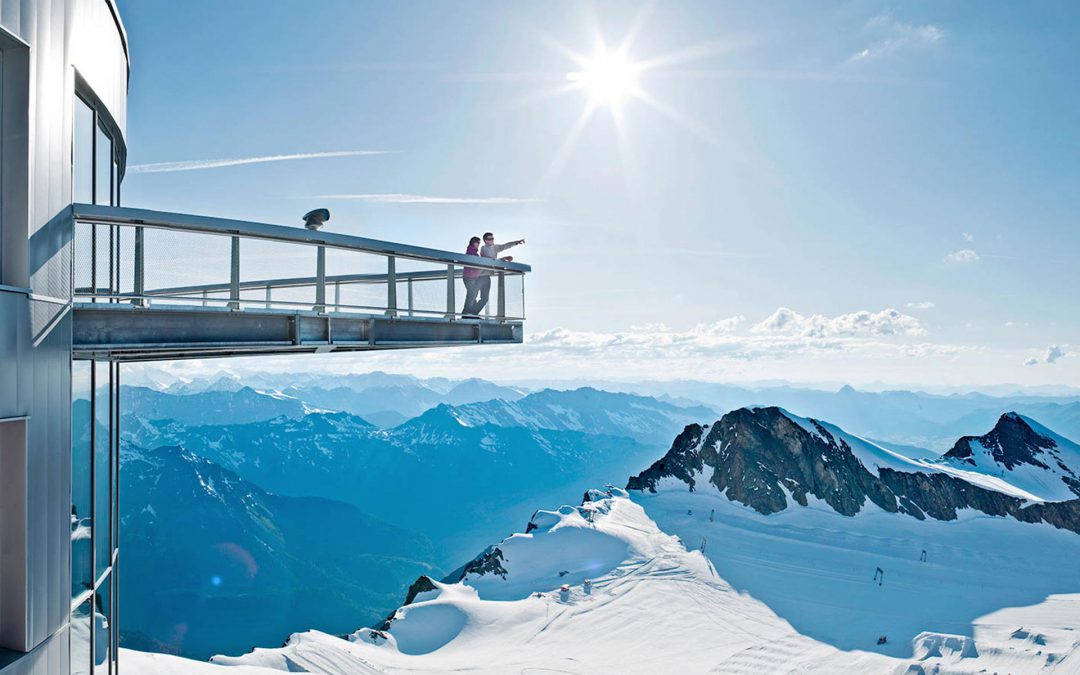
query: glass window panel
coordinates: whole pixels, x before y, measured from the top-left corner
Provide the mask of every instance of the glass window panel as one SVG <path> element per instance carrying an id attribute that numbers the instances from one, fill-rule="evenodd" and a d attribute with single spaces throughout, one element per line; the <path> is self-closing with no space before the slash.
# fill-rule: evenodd
<path id="1" fill-rule="evenodd" d="M 91 671 L 90 641 L 91 637 L 91 600 L 89 599 L 72 612 L 70 631 L 70 675 L 89 675 Z"/>
<path id="2" fill-rule="evenodd" d="M 112 611 L 110 617 L 110 629 L 112 640 L 112 651 L 113 673 L 118 673 L 118 668 L 117 664 L 118 660 L 120 640 L 118 619 L 119 609 L 119 580 L 118 573 L 119 557 L 114 562 L 113 570 L 110 575 L 112 582 Z"/>
<path id="3" fill-rule="evenodd" d="M 92 588 L 92 535 L 91 468 L 93 460 L 93 451 L 91 443 L 91 398 L 93 394 L 91 383 L 91 361 L 72 361 L 72 500 L 71 515 L 72 597 Z"/>
<path id="4" fill-rule="evenodd" d="M 95 601 L 93 638 L 94 650 L 94 667 L 93 671 L 94 675 L 108 675 L 111 658 L 112 646 L 111 632 L 112 628 L 112 613 L 111 574 L 103 580 L 94 597 Z"/>
<path id="5" fill-rule="evenodd" d="M 112 183 L 113 187 L 112 204 L 116 206 L 120 206 L 120 183 L 118 170 L 118 166 L 114 157 L 112 161 Z"/>
<path id="6" fill-rule="evenodd" d="M 93 199 L 93 179 L 94 139 L 95 127 L 93 110 L 81 99 L 76 95 L 74 109 L 73 151 L 72 155 L 73 167 L 73 177 L 72 196 L 73 202 L 84 203 L 91 203 Z"/>
<path id="7" fill-rule="evenodd" d="M 93 535 L 96 559 L 94 575 L 95 579 L 101 575 L 110 564 L 111 546 L 111 449 L 109 433 L 111 426 L 110 387 L 110 363 L 93 361 L 96 374 L 95 408 L 96 430 L 94 453 L 94 521 Z"/>
<path id="8" fill-rule="evenodd" d="M 96 177 L 95 186 L 95 204 L 111 205 L 112 187 L 111 178 L 112 156 L 112 141 L 101 127 L 96 127 L 97 137 L 95 147 L 95 173 Z"/>

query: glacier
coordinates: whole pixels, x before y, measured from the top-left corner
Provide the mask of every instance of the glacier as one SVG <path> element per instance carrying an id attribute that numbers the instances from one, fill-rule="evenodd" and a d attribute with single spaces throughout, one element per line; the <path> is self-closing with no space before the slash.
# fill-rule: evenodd
<path id="1" fill-rule="evenodd" d="M 954 522 L 922 521 L 872 508 L 846 518 L 819 501 L 766 517 L 717 493 L 693 492 L 674 484 L 651 495 L 614 489 L 593 492 L 581 506 L 537 512 L 528 533 L 515 533 L 497 546 L 503 552 L 498 570 L 466 574 L 458 583 L 438 583 L 395 612 L 387 630 L 363 627 L 344 639 L 315 631 L 293 634 L 283 647 L 201 662 L 123 650 L 124 669 L 137 674 L 263 674 L 284 672 L 353 673 L 509 672 L 760 673 L 808 670 L 832 673 L 1079 672 L 1080 560 L 1080 536 L 1051 527 L 967 513 Z M 886 571 L 882 585 L 872 579 L 878 567 Z"/>

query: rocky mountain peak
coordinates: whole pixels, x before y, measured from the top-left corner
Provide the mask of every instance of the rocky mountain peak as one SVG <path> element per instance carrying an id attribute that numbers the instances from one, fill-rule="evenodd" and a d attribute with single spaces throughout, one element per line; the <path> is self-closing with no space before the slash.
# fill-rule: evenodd
<path id="1" fill-rule="evenodd" d="M 1080 499 L 1032 504 L 1019 497 L 973 483 L 934 467 L 899 456 L 823 421 L 799 418 L 777 407 L 734 409 L 710 427 L 694 424 L 687 426 L 662 458 L 628 482 L 627 489 L 650 492 L 680 488 L 695 491 L 716 489 L 729 499 L 768 515 L 789 508 L 789 497 L 803 507 L 811 496 L 843 515 L 854 516 L 869 502 L 886 511 L 903 513 L 919 519 L 956 520 L 958 511 L 970 508 L 995 516 L 1009 516 L 1025 522 L 1045 522 L 1080 533 Z M 1031 455 L 1055 440 L 1036 432 L 1026 420 L 1018 415 L 1004 415 L 993 432 L 975 441 L 992 436 L 996 446 L 1008 446 L 1009 457 L 1015 461 L 1024 451 Z"/>
<path id="2" fill-rule="evenodd" d="M 730 499 L 745 504 L 764 514 L 775 513 L 788 507 L 787 495 L 805 507 L 808 494 L 822 500 L 844 515 L 853 515 L 859 511 L 866 496 L 883 508 L 895 510 L 896 506 L 875 484 L 875 477 L 857 458 L 844 438 L 833 434 L 819 422 L 807 419 L 805 426 L 778 407 L 739 408 L 726 414 L 707 431 L 701 425 L 689 425 L 678 437 L 667 455 L 628 483 L 628 488 L 654 491 L 661 478 L 669 477 L 687 483 L 691 490 L 700 489 L 699 482 L 713 485 Z"/>
<path id="3" fill-rule="evenodd" d="M 1020 465 L 1027 464 L 1045 469 L 1049 468 L 1044 461 L 1045 451 L 1056 448 L 1057 444 L 1054 440 L 1035 431 L 1024 417 L 1014 412 L 1008 412 L 1001 416 L 992 430 L 985 435 L 963 437 L 945 454 L 943 458 L 959 460 L 972 465 L 977 465 L 976 453 L 982 452 L 990 454 L 995 462 L 1010 470 Z"/>

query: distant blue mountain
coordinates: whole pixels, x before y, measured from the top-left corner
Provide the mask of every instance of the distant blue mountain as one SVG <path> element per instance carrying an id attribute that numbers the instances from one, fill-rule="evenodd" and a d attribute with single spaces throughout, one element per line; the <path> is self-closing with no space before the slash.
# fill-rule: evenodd
<path id="1" fill-rule="evenodd" d="M 916 391 L 861 391 L 847 385 L 832 391 L 785 386 L 755 388 L 724 384 L 687 381 L 666 382 L 608 383 L 599 386 L 616 391 L 631 391 L 688 405 L 694 402 L 706 404 L 721 413 L 744 407 L 763 406 L 779 406 L 800 416 L 827 419 L 858 435 L 895 444 L 933 450 L 938 454 L 947 451 L 958 436 L 976 434 L 993 425 L 1004 411 L 1014 411 L 1038 419 L 1068 438 L 1080 438 L 1080 395 L 1039 396 L 1022 393 L 993 396 L 979 393 L 940 395 Z"/>
<path id="2" fill-rule="evenodd" d="M 228 420 L 234 423 L 242 423 L 273 419 L 280 416 L 301 417 L 309 410 L 304 402 L 295 398 L 276 393 L 261 392 L 245 385 L 235 390 L 213 389 L 186 394 L 170 393 L 149 388 L 123 386 L 121 390 L 121 410 L 125 413 L 144 419 L 171 419 L 185 425 L 197 425 L 217 423 L 223 420 Z"/>
<path id="3" fill-rule="evenodd" d="M 179 445 L 230 470 L 268 490 L 285 495 L 317 495 L 354 504 L 366 512 L 425 534 L 435 542 L 439 564 L 455 561 L 484 542 L 492 527 L 517 527 L 539 496 L 575 499 L 584 489 L 606 479 L 616 481 L 657 452 L 657 443 L 664 443 L 688 422 L 702 417 L 702 410 L 686 410 L 651 398 L 584 389 L 568 392 L 544 391 L 513 402 L 497 401 L 459 406 L 440 405 L 393 429 L 381 430 L 358 416 L 345 413 L 318 413 L 238 424 L 224 418 L 218 423 L 192 426 L 169 419 L 148 419 L 139 415 L 126 415 L 121 425 L 125 439 L 144 447 Z M 452 507 L 461 517 L 433 520 L 433 515 Z M 497 507 L 491 508 L 493 490 L 500 494 Z"/>
<path id="4" fill-rule="evenodd" d="M 122 448 L 120 479 L 123 618 L 121 635 L 125 646 L 168 651 L 202 659 L 222 650 L 247 650 L 253 645 L 274 646 L 294 631 L 314 626 L 330 633 L 344 633 L 383 615 L 418 573 L 427 570 L 432 548 L 426 537 L 368 516 L 354 505 L 318 497 L 290 497 L 273 494 L 213 462 L 180 447 L 161 447 L 149 450 L 126 442 Z"/>

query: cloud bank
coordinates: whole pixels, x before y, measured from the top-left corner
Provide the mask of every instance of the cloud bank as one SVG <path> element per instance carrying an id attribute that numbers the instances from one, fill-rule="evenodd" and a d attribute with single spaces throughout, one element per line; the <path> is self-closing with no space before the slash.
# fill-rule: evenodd
<path id="1" fill-rule="evenodd" d="M 767 333 L 812 338 L 820 338 L 854 336 L 920 336 L 926 333 L 917 319 L 891 308 L 876 312 L 870 312 L 865 310 L 829 318 L 822 315 L 803 316 L 790 309 L 782 307 L 752 328 L 752 332 L 762 334 Z"/>

